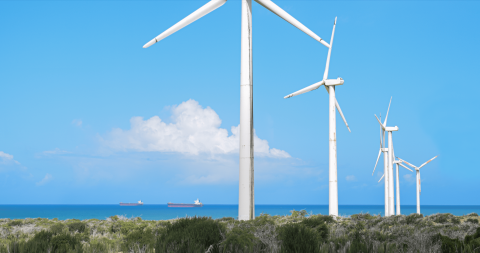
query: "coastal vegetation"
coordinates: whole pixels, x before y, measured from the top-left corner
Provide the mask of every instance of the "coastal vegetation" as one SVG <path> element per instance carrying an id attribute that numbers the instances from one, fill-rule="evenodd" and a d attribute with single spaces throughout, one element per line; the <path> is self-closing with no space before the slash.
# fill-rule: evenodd
<path id="1" fill-rule="evenodd" d="M 273 216 L 263 214 L 250 221 L 239 221 L 231 218 L 212 219 L 207 217 L 189 217 L 165 221 L 157 221 L 143 220 L 139 217 L 129 218 L 122 216 L 113 216 L 104 220 L 93 219 L 80 221 L 75 219 L 65 220 L 36 218 L 19 220 L 0 219 L 0 253 L 47 252 L 53 253 L 62 252 L 68 253 L 127 252 L 183 252 L 187 253 L 206 252 L 212 253 L 229 252 L 303 252 L 323 253 L 330 252 L 463 252 L 480 252 L 480 217 L 474 213 L 462 216 L 455 216 L 451 214 L 436 214 L 425 217 L 417 214 L 382 217 L 378 215 L 358 214 L 347 217 L 337 217 L 307 214 L 305 210 L 299 211 L 292 210 L 289 216 Z"/>

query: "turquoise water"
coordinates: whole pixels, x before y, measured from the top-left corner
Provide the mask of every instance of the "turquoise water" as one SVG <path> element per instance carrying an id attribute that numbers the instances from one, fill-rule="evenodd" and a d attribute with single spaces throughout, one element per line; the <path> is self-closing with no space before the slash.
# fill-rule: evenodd
<path id="1" fill-rule="evenodd" d="M 140 217 L 145 220 L 164 220 L 184 217 L 187 216 L 207 216 L 215 219 L 225 217 L 230 217 L 237 218 L 238 212 L 238 205 L 205 205 L 200 208 L 169 208 L 165 205 L 124 206 L 114 205 L 0 205 L 0 218 L 20 219 L 29 218 L 57 218 L 61 220 L 70 219 L 103 219 L 115 215 L 123 215 L 129 217 Z M 328 214 L 328 205 L 256 205 L 255 210 L 256 216 L 265 213 L 272 215 L 290 215 L 290 210 L 305 210 L 309 213 L 318 214 Z M 456 215 L 463 215 L 474 212 L 480 213 L 480 206 L 447 206 L 425 205 L 421 207 L 421 214 L 428 215 L 438 213 L 450 213 Z M 343 216 L 347 216 L 360 213 L 381 214 L 383 217 L 384 205 L 339 205 L 339 214 Z M 412 205 L 404 205 L 402 208 L 402 214 L 410 214 L 416 212 L 416 206 Z"/>

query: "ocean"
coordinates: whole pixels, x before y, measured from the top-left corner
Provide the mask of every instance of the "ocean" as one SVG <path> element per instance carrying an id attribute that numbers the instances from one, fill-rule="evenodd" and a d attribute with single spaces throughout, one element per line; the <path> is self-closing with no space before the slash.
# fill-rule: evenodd
<path id="1" fill-rule="evenodd" d="M 122 206 L 121 206 L 117 205 L 0 205 L 0 218 L 20 219 L 29 218 L 46 218 L 50 219 L 57 218 L 61 220 L 72 219 L 77 219 L 81 220 L 90 219 L 105 219 L 111 216 L 118 215 L 122 215 L 130 218 L 135 217 L 139 217 L 145 220 L 165 220 L 179 218 L 189 216 L 206 216 L 216 219 L 224 217 L 230 217 L 237 218 L 238 212 L 238 205 L 205 205 L 200 208 L 170 208 L 165 205 Z M 305 210 L 309 213 L 318 214 L 328 214 L 328 205 L 255 205 L 255 213 L 257 217 L 262 213 L 272 215 L 290 215 L 290 210 Z M 420 212 L 425 215 L 429 215 L 437 213 L 450 213 L 458 216 L 468 214 L 473 212 L 480 213 L 480 206 L 467 206 L 423 205 Z M 384 205 L 339 205 L 339 213 L 342 217 L 360 213 L 369 213 L 373 215 L 381 214 L 383 217 Z M 416 205 L 403 205 L 400 212 L 407 215 L 416 212 Z"/>

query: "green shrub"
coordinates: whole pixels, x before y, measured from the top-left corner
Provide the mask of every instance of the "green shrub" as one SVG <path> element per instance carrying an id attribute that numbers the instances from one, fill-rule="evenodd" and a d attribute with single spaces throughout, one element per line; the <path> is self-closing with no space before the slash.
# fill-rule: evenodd
<path id="1" fill-rule="evenodd" d="M 461 222 L 459 218 L 457 217 L 453 217 L 452 219 L 451 217 L 451 222 L 454 224 L 460 224 Z"/>
<path id="2" fill-rule="evenodd" d="M 259 239 L 254 236 L 252 227 L 243 226 L 239 226 L 233 228 L 227 235 L 225 241 L 223 241 L 221 245 L 223 249 L 222 252 L 256 252 L 255 249 L 262 249 L 266 247 Z"/>
<path id="3" fill-rule="evenodd" d="M 281 242 L 281 248 L 280 252 L 285 253 L 289 253 L 298 252 L 300 253 L 305 252 L 309 252 L 314 253 L 319 252 L 319 245 L 320 243 L 318 234 L 312 229 L 305 226 L 306 225 L 292 223 L 285 225 L 279 228 L 279 232 L 278 236 Z"/>
<path id="4" fill-rule="evenodd" d="M 479 224 L 479 223 L 478 219 L 476 219 L 470 218 L 465 221 L 471 223 L 475 224 Z"/>
<path id="5" fill-rule="evenodd" d="M 135 229 L 135 230 L 129 233 L 124 237 L 124 241 L 122 247 L 124 252 L 130 252 L 135 251 L 144 252 L 148 250 L 152 250 L 154 248 L 155 244 L 155 237 L 151 229 Z"/>
<path id="6" fill-rule="evenodd" d="M 469 214 L 466 216 L 476 217 L 480 216 L 476 213 L 474 212 Z"/>
<path id="7" fill-rule="evenodd" d="M 23 221 L 21 220 L 14 220 L 9 222 L 8 221 L 8 226 L 18 226 L 23 224 Z"/>
<path id="8" fill-rule="evenodd" d="M 52 252 L 68 252 L 77 248 L 81 248 L 81 243 L 75 237 L 70 235 L 71 234 L 62 234 L 52 237 L 52 238 L 50 242 L 52 250 Z"/>
<path id="9" fill-rule="evenodd" d="M 188 218 L 182 218 L 172 224 L 167 224 L 166 230 L 157 240 L 155 250 L 156 253 L 163 252 L 204 252 L 212 245 L 217 245 L 222 239 L 222 232 L 224 235 L 224 228 L 217 222 L 208 217 L 192 217 Z"/>
<path id="10" fill-rule="evenodd" d="M 222 217 L 224 218 L 217 219 L 217 221 L 222 222 L 229 222 L 234 221 L 236 220 L 232 217 Z"/>
<path id="11" fill-rule="evenodd" d="M 65 228 L 65 225 L 61 223 L 57 223 L 55 224 L 50 227 L 50 231 L 55 234 L 57 234 L 62 233 L 64 228 Z"/>
<path id="12" fill-rule="evenodd" d="M 419 220 L 423 219 L 423 214 L 420 214 L 415 213 L 411 214 L 407 216 L 406 215 L 406 220 L 407 224 L 414 224 L 418 223 Z"/>
<path id="13" fill-rule="evenodd" d="M 85 223 L 81 222 L 71 222 L 73 223 L 69 223 L 68 226 L 70 232 L 77 232 L 82 233 L 84 232 L 86 227 Z"/>

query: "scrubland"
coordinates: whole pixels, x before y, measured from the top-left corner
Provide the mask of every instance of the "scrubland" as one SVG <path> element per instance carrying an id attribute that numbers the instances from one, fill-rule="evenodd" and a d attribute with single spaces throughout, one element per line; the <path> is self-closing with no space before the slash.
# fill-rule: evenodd
<path id="1" fill-rule="evenodd" d="M 449 214 L 436 214 L 424 217 L 418 214 L 383 217 L 378 215 L 360 214 L 344 217 L 335 217 L 320 215 L 309 215 L 304 211 L 293 210 L 289 216 L 271 216 L 265 213 L 251 221 L 240 221 L 230 218 L 213 219 L 206 217 L 190 217 L 165 221 L 153 221 L 121 216 L 113 216 L 104 220 L 91 219 L 89 220 L 27 219 L 18 220 L 0 219 L 0 253 L 47 252 L 53 253 L 62 252 L 82 252 L 86 253 L 107 252 L 183 252 L 187 253 L 206 252 L 212 253 L 219 252 L 319 252 L 480 252 L 480 217 L 474 213 L 462 216 L 456 216 Z"/>

